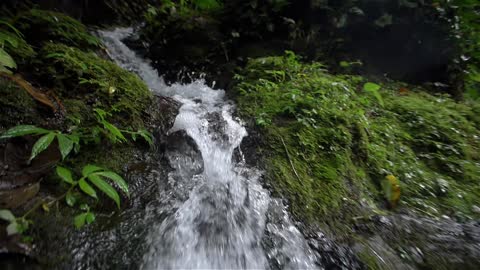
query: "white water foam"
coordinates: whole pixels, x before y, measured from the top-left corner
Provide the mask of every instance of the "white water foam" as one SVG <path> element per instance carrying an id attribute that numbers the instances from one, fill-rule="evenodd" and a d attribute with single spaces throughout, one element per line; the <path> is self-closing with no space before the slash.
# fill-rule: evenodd
<path id="1" fill-rule="evenodd" d="M 234 105 L 226 99 L 224 91 L 211 89 L 201 80 L 188 84 L 174 84 L 169 87 L 147 61 L 138 56 L 121 41 L 133 33 L 132 28 L 119 28 L 112 31 L 100 31 L 99 33 L 107 47 L 110 55 L 119 65 L 138 74 L 155 93 L 172 97 L 182 104 L 173 126 L 169 133 L 183 131 L 195 142 L 202 157 L 203 171 L 192 176 L 185 166 L 192 158 L 189 153 L 176 153 L 169 158 L 173 170 L 169 179 L 175 186 L 192 185 L 185 195 L 186 200 L 175 204 L 175 212 L 158 224 L 152 224 L 150 236 L 147 240 L 151 249 L 145 254 L 142 268 L 147 269 L 270 269 L 273 261 L 279 267 L 285 269 L 305 269 L 318 268 L 312 251 L 301 234 L 291 221 L 282 203 L 278 200 L 270 198 L 268 191 L 263 188 L 260 183 L 261 172 L 244 164 L 233 160 L 234 152 L 240 145 L 247 132 L 240 120 L 233 117 Z M 274 245 L 266 247 L 264 241 L 267 236 Z M 274 221 L 267 220 L 267 212 L 275 215 Z"/>

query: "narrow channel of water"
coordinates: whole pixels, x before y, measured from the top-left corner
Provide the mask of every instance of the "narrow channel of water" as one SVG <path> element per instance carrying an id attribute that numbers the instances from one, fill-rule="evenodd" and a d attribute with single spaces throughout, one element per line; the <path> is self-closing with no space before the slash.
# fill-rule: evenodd
<path id="1" fill-rule="evenodd" d="M 288 269 L 303 269 L 322 268 L 316 263 L 317 259 L 300 232 L 293 224 L 280 200 L 271 198 L 268 191 L 264 189 L 259 181 L 262 171 L 247 166 L 241 154 L 240 145 L 247 132 L 240 119 L 233 116 L 235 105 L 226 99 L 224 91 L 211 89 L 201 80 L 188 84 L 174 84 L 168 87 L 148 62 L 137 55 L 121 41 L 133 33 L 133 28 L 119 28 L 112 31 L 103 31 L 99 32 L 112 58 L 121 66 L 138 74 L 155 94 L 172 97 L 182 104 L 173 126 L 169 133 L 178 135 L 175 142 L 179 147 L 174 147 L 167 154 L 173 171 L 169 175 L 169 183 L 173 189 L 167 194 L 162 194 L 157 198 L 163 202 L 161 209 L 152 209 L 158 213 L 163 213 L 167 216 L 156 224 L 152 224 L 148 238 L 149 250 L 143 257 L 142 269 L 269 269 L 273 268 Z M 195 147 L 180 147 L 182 144 L 188 146 L 187 140 L 193 140 Z"/>

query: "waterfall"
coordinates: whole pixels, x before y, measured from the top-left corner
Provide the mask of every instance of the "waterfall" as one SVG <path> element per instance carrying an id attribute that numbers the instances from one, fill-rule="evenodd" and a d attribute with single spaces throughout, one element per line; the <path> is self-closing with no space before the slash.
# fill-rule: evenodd
<path id="1" fill-rule="evenodd" d="M 260 183 L 262 172 L 246 165 L 242 158 L 233 158 L 241 155 L 240 145 L 247 132 L 240 119 L 233 116 L 235 105 L 225 97 L 225 91 L 211 89 L 201 79 L 188 84 L 175 84 L 168 86 L 149 63 L 126 46 L 121 40 L 133 33 L 133 28 L 120 28 L 110 31 L 99 31 L 111 57 L 122 67 L 138 74 L 154 93 L 173 98 L 182 104 L 170 134 L 181 133 L 186 135 L 177 138 L 191 138 L 196 145 L 195 151 L 172 150 L 167 153 L 173 171 L 169 174 L 170 193 L 159 197 L 170 211 L 155 209 L 168 216 L 152 226 L 147 240 L 150 249 L 143 257 L 142 269 L 268 269 L 272 268 L 291 269 L 302 269 L 321 268 L 316 263 L 316 258 L 303 236 L 294 225 L 281 201 L 270 197 L 269 193 Z M 196 150 L 202 155 L 193 155 Z"/>

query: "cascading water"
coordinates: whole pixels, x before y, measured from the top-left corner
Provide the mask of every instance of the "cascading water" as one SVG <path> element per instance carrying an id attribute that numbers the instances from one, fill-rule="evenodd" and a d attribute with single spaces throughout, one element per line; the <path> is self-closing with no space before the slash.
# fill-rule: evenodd
<path id="1" fill-rule="evenodd" d="M 169 176 L 170 191 L 158 197 L 167 207 L 152 210 L 167 216 L 157 224 L 152 224 L 150 236 L 146 239 L 150 248 L 143 258 L 142 269 L 266 269 L 270 268 L 295 269 L 320 268 L 313 251 L 309 247 L 302 235 L 290 220 L 281 201 L 270 198 L 268 192 L 258 183 L 262 172 L 246 166 L 245 162 L 232 158 L 237 150 L 241 157 L 240 144 L 247 133 L 240 120 L 232 116 L 234 105 L 225 99 L 224 91 L 211 89 L 201 80 L 186 85 L 178 84 L 167 86 L 150 65 L 126 46 L 121 40 L 133 33 L 131 27 L 110 31 L 99 31 L 112 58 L 121 66 L 138 74 L 156 94 L 172 97 L 182 104 L 173 126 L 169 133 L 184 133 L 195 142 L 197 151 L 189 151 L 180 149 L 168 151 L 168 157 L 173 170 Z M 199 158 L 194 152 L 202 153 Z"/>

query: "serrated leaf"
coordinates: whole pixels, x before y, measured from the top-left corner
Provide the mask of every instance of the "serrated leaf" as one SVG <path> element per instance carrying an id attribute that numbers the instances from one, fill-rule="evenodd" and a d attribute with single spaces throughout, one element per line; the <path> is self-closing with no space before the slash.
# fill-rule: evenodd
<path id="1" fill-rule="evenodd" d="M 68 206 L 73 207 L 75 205 L 76 201 L 76 197 L 69 191 L 70 192 L 67 192 L 65 199 Z"/>
<path id="2" fill-rule="evenodd" d="M 110 179 L 117 184 L 120 189 L 126 194 L 129 196 L 129 193 L 128 186 L 124 179 L 119 175 L 114 172 L 108 171 L 103 171 L 94 173 L 95 175 L 99 175 Z"/>
<path id="3" fill-rule="evenodd" d="M 82 174 L 85 178 L 86 177 L 92 173 L 95 172 L 99 171 L 103 171 L 104 169 L 100 167 L 94 165 L 88 164 L 82 170 Z"/>
<path id="4" fill-rule="evenodd" d="M 7 233 L 7 235 L 11 235 L 18 234 L 20 230 L 19 229 L 18 223 L 14 222 L 11 222 L 7 227 L 6 229 Z"/>
<path id="5" fill-rule="evenodd" d="M 74 144 L 75 143 L 66 136 L 62 134 L 57 134 L 57 138 L 59 145 L 59 149 L 61 153 L 62 157 L 62 159 L 66 159 L 64 158 L 72 151 Z"/>
<path id="6" fill-rule="evenodd" d="M 77 229 L 78 229 L 82 228 L 85 224 L 87 213 L 83 213 L 81 214 L 80 214 L 74 217 L 74 224 Z"/>
<path id="7" fill-rule="evenodd" d="M 33 146 L 31 155 L 30 160 L 32 160 L 39 154 L 48 148 L 48 147 L 51 143 L 55 137 L 55 134 L 53 133 L 48 133 L 40 138 Z"/>
<path id="8" fill-rule="evenodd" d="M 64 181 L 68 183 L 74 185 L 72 184 L 76 184 L 75 183 L 72 177 L 71 171 L 66 168 L 59 166 L 57 166 L 56 171 L 58 176 Z"/>
<path id="9" fill-rule="evenodd" d="M 79 184 L 80 189 L 85 193 L 90 196 L 96 199 L 98 198 L 95 191 L 91 185 L 87 183 L 84 179 L 80 179 Z"/>
<path id="10" fill-rule="evenodd" d="M 15 220 L 15 217 L 10 210 L 4 209 L 2 210 L 0 210 L 0 219 L 11 222 Z"/>
<path id="11" fill-rule="evenodd" d="M 33 134 L 35 135 L 44 134 L 49 132 L 48 130 L 31 125 L 20 125 L 12 128 L 8 130 L 0 136 L 0 139 L 3 139 L 15 137 L 29 135 Z"/>
<path id="12" fill-rule="evenodd" d="M 120 208 L 120 198 L 116 190 L 108 183 L 95 174 L 88 175 L 88 179 L 99 189 L 109 197 L 116 203 L 118 208 Z"/>
<path id="13" fill-rule="evenodd" d="M 88 212 L 86 215 L 86 220 L 87 224 L 90 224 L 94 222 L 95 220 L 95 214 L 91 212 Z"/>

